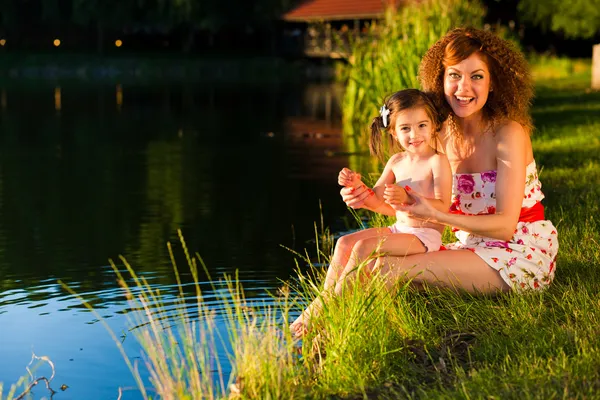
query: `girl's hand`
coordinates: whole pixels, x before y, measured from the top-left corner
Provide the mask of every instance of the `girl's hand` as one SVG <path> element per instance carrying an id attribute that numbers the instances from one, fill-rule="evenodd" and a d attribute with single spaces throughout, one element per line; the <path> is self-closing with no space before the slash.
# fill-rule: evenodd
<path id="1" fill-rule="evenodd" d="M 345 187 L 351 187 L 356 188 L 362 184 L 361 175 L 347 168 L 343 168 L 339 173 L 338 178 L 338 184 Z"/>
<path id="2" fill-rule="evenodd" d="M 340 193 L 344 202 L 345 202 L 348 207 L 355 209 L 359 209 L 365 207 L 365 201 L 370 197 L 374 195 L 374 192 L 369 188 L 363 184 L 355 188 L 346 186 L 341 189 Z"/>
<path id="3" fill-rule="evenodd" d="M 397 211 L 403 212 L 410 217 L 435 222 L 438 210 L 430 204 L 429 200 L 418 193 L 413 191 L 408 186 L 406 192 L 408 196 L 410 204 L 401 204 L 394 207 Z"/>
<path id="4" fill-rule="evenodd" d="M 413 202 L 407 193 L 407 190 L 395 184 L 386 184 L 384 190 L 383 197 L 384 201 L 397 211 L 400 211 L 398 207 L 407 204 L 412 204 Z"/>

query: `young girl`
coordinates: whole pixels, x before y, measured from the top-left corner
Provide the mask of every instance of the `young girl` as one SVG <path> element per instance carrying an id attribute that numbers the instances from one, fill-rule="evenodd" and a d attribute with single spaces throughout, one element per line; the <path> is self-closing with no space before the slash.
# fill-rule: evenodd
<path id="1" fill-rule="evenodd" d="M 392 94 L 380 109 L 380 116 L 375 118 L 371 124 L 370 147 L 371 153 L 383 159 L 384 145 L 387 140 L 392 150 L 400 150 L 390 157 L 381 176 L 372 190 L 368 188 L 370 195 L 362 207 L 377 212 L 379 208 L 388 205 L 395 209 L 411 201 L 406 191 L 415 191 L 430 199 L 431 204 L 443 211 L 448 211 L 450 204 L 452 181 L 450 166 L 446 157 L 435 150 L 436 137 L 441 127 L 440 118 L 430 98 L 418 89 L 405 89 Z M 345 276 L 356 269 L 360 264 L 381 255 L 403 256 L 440 250 L 443 226 L 410 217 L 399 211 L 396 223 L 390 227 L 366 229 L 340 237 L 336 244 L 329 268 L 326 276 L 323 295 L 328 295 L 332 292 L 340 294 Z M 321 302 L 317 297 L 289 327 L 296 336 L 303 336 L 310 321 L 320 310 Z M 358 173 L 346 168 L 339 172 L 338 183 L 346 188 L 362 189 L 366 187 Z"/>

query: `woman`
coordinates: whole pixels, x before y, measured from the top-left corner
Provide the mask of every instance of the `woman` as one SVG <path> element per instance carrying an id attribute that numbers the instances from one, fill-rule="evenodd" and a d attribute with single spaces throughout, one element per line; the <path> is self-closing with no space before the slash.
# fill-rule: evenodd
<path id="1" fill-rule="evenodd" d="M 408 192 L 414 203 L 400 207 L 407 215 L 452 227 L 459 241 L 445 246 L 448 250 L 405 256 L 381 256 L 368 267 L 387 276 L 390 286 L 407 277 L 417 283 L 458 288 L 473 292 L 490 293 L 513 290 L 542 289 L 552 283 L 558 246 L 557 233 L 551 222 L 544 219 L 543 199 L 529 136 L 532 128 L 529 106 L 533 93 L 532 83 L 524 57 L 511 43 L 483 30 L 458 28 L 449 32 L 426 52 L 420 66 L 419 77 L 424 90 L 432 94 L 446 119 L 439 136 L 441 149 L 449 159 L 453 176 L 452 203 L 449 213 L 437 210 L 428 199 L 417 193 Z M 352 208 L 367 208 L 364 203 L 370 193 L 365 186 L 353 191 L 347 188 L 341 190 L 342 199 Z M 395 211 L 390 205 L 376 211 L 395 216 Z"/>

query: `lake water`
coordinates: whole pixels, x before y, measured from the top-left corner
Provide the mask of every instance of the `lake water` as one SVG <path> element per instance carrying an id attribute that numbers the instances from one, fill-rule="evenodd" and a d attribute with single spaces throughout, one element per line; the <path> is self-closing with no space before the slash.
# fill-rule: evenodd
<path id="1" fill-rule="evenodd" d="M 138 85 L 16 83 L 0 86 L 0 378 L 6 388 L 23 376 L 33 353 L 49 357 L 57 368 L 52 388 L 65 384 L 70 388 L 55 394 L 52 399 L 117 399 L 119 389 L 137 386 L 113 340 L 101 323 L 57 282 L 61 279 L 93 305 L 117 335 L 129 329 L 124 312 L 127 308 L 108 260 L 124 256 L 136 271 L 166 293 L 173 293 L 175 280 L 165 243 L 173 242 L 176 254 L 182 254 L 176 230 L 181 229 L 190 250 L 202 256 L 214 278 L 238 270 L 249 297 L 268 299 L 265 290 L 280 287 L 280 280 L 294 275 L 294 256 L 280 245 L 297 250 L 314 247 L 314 223 L 320 220 L 319 200 L 323 203 L 325 225 L 338 230 L 343 228 L 341 217 L 349 215 L 339 197 L 336 172 L 348 163 L 348 156 L 336 155 L 345 148 L 340 132 L 339 90 L 333 85 L 319 84 L 257 86 L 245 85 Z M 125 339 L 124 348 L 130 359 L 140 356 L 140 349 L 133 338 Z M 50 397 L 43 384 L 34 389 L 33 399 Z M 133 388 L 124 392 L 122 399 L 141 397 Z M 36 376 L 50 376 L 47 365 L 36 372 Z"/>

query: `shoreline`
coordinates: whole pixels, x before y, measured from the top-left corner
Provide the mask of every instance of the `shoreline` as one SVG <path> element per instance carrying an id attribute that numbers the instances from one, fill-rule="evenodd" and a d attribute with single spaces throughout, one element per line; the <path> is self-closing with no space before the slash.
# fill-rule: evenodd
<path id="1" fill-rule="evenodd" d="M 163 80 L 178 82 L 278 82 L 335 81 L 335 64 L 303 59 L 290 60 L 278 57 L 189 57 L 167 56 L 156 54 L 133 54 L 126 56 L 102 56 L 87 54 L 58 54 L 38 53 L 36 54 L 5 54 L 0 64 L 0 81 L 15 80 L 23 81 L 52 80 L 102 81 L 110 82 Z"/>

